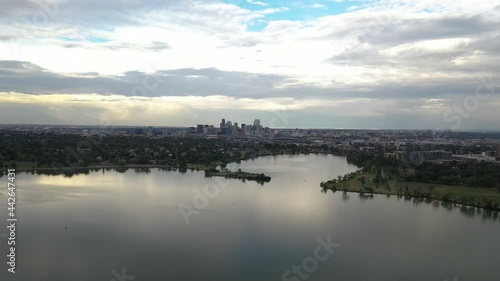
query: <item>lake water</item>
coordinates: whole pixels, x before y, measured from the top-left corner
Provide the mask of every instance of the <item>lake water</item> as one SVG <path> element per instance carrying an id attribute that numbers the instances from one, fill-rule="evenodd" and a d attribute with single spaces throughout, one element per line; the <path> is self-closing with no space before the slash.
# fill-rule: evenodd
<path id="1" fill-rule="evenodd" d="M 383 196 L 364 198 L 355 193 L 321 192 L 319 182 L 357 170 L 342 157 L 322 155 L 296 155 L 292 156 L 270 156 L 228 165 L 229 169 L 264 173 L 272 177 L 272 181 L 263 185 L 220 178 L 205 178 L 202 171 L 183 172 L 152 169 L 148 172 L 132 170 L 121 172 L 109 170 L 76 175 L 72 177 L 18 174 L 18 262 L 16 275 L 6 272 L 7 245 L 5 239 L 0 243 L 2 267 L 0 280 L 45 281 L 113 281 L 132 280 L 138 281 L 173 280 L 309 280 L 376 281 L 399 280 L 411 281 L 476 280 L 499 280 L 500 221 L 496 214 L 447 208 L 438 203 L 423 203 Z M 6 188 L 0 192 L 2 224 L 6 224 Z M 327 249 L 320 245 L 334 243 Z M 3 226 L 0 233 L 7 233 Z"/>

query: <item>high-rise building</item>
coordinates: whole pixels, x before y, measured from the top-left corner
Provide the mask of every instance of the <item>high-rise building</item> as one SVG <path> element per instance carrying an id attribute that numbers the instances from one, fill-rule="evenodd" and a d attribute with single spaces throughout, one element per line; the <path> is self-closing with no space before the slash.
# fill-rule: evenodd
<path id="1" fill-rule="evenodd" d="M 200 124 L 198 124 L 196 129 L 196 133 L 199 134 L 203 134 L 204 132 L 204 125 Z"/>
<path id="2" fill-rule="evenodd" d="M 231 134 L 232 132 L 232 123 L 231 121 L 227 121 L 226 126 L 226 134 Z"/>
<path id="3" fill-rule="evenodd" d="M 496 147 L 496 152 L 495 156 L 497 161 L 500 161 L 500 144 L 497 144 Z"/>
<path id="4" fill-rule="evenodd" d="M 233 136 L 237 136 L 239 132 L 238 124 L 239 123 L 235 122 L 232 129 L 232 134 Z"/>
<path id="5" fill-rule="evenodd" d="M 224 117 L 221 121 L 220 126 L 221 129 L 226 127 L 226 123 Z"/>
<path id="6" fill-rule="evenodd" d="M 254 122 L 254 127 L 259 127 L 260 125 L 260 119 L 255 119 Z"/>

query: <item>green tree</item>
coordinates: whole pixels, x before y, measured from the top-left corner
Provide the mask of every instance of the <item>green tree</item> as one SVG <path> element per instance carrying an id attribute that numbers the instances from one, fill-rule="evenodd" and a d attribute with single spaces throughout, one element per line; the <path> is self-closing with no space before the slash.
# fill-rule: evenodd
<path id="1" fill-rule="evenodd" d="M 359 178 L 358 181 L 363 185 L 367 184 L 366 183 L 366 178 L 363 176 Z"/>

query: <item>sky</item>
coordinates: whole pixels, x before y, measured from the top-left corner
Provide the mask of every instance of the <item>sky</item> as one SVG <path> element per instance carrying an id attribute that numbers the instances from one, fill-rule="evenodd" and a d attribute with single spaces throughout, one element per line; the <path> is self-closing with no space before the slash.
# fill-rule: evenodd
<path id="1" fill-rule="evenodd" d="M 221 118 L 240 123 L 250 123 L 259 118 L 262 125 L 277 128 L 312 128 L 500 130 L 500 2 L 489 0 L 421 0 L 417 1 L 367 0 L 270 1 L 262 0 L 195 1 L 185 0 L 1 0 L 0 19 L 0 124 L 22 124 L 193 126 L 197 124 L 219 124 Z"/>

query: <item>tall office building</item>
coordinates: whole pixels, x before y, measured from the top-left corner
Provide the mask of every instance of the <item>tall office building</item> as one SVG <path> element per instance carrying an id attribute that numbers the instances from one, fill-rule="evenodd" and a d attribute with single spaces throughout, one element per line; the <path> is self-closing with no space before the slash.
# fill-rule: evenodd
<path id="1" fill-rule="evenodd" d="M 213 125 L 209 125 L 208 130 L 208 132 L 207 133 L 211 135 L 215 134 L 215 129 Z"/>
<path id="2" fill-rule="evenodd" d="M 220 124 L 220 127 L 221 129 L 226 127 L 226 123 L 224 118 L 223 118 Z"/>
<path id="3" fill-rule="evenodd" d="M 204 125 L 200 124 L 198 124 L 196 128 L 196 133 L 199 134 L 203 134 L 204 132 Z"/>
<path id="4" fill-rule="evenodd" d="M 255 127 L 259 127 L 260 125 L 260 119 L 255 119 L 254 121 L 254 125 Z"/>
<path id="5" fill-rule="evenodd" d="M 232 129 L 232 134 L 233 136 L 237 136 L 239 132 L 239 129 L 238 124 L 239 123 L 235 122 Z"/>
<path id="6" fill-rule="evenodd" d="M 495 156 L 497 161 L 500 161 L 500 144 L 497 144 L 496 147 L 496 152 Z"/>
<path id="7" fill-rule="evenodd" d="M 231 121 L 227 121 L 226 126 L 226 134 L 231 134 L 232 132 L 232 123 Z"/>

